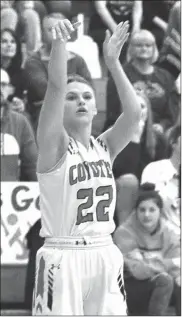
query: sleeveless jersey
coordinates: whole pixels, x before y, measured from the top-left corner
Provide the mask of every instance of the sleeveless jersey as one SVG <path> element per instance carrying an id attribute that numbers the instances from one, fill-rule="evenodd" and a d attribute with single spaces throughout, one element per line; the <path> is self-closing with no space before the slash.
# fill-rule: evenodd
<path id="1" fill-rule="evenodd" d="M 116 201 L 116 192 L 115 181 L 112 172 L 112 168 L 109 151 L 107 147 L 101 139 L 91 137 L 88 150 L 79 142 L 71 138 L 69 143 L 68 150 L 52 171 L 45 173 L 37 173 L 38 177 L 40 192 L 40 206 L 42 218 L 42 227 L 40 233 L 41 237 L 85 236 L 98 236 L 113 233 L 115 226 L 113 219 Z"/>

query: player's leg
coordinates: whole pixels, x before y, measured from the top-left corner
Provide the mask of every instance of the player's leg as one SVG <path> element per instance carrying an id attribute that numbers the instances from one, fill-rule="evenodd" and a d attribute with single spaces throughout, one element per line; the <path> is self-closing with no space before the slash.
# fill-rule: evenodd
<path id="1" fill-rule="evenodd" d="M 38 252 L 37 256 L 36 275 L 34 295 L 33 302 L 33 315 L 83 315 L 82 295 L 79 275 L 78 274 L 74 259 L 74 254 L 72 254 L 72 250 L 61 250 L 57 248 L 50 248 L 42 247 Z"/>
<path id="2" fill-rule="evenodd" d="M 89 294 L 84 303 L 84 314 L 87 315 L 127 315 L 126 298 L 124 287 L 123 276 L 123 258 L 121 253 L 115 245 L 111 245 L 101 249 L 96 252 L 99 253 L 95 257 L 95 275 L 92 271 L 92 281 Z"/>

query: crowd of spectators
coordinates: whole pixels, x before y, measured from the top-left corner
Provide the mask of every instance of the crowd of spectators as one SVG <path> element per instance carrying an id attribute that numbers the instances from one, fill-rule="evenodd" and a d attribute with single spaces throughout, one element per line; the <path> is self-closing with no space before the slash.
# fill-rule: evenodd
<path id="1" fill-rule="evenodd" d="M 180 266 L 179 262 L 180 250 L 180 225 L 181 173 L 180 156 L 181 124 L 180 117 L 181 109 L 180 76 L 181 69 L 180 54 L 181 25 L 180 18 L 180 1 L 157 0 L 153 1 L 95 1 L 89 0 L 85 1 L 29 1 L 11 0 L 1 2 L 1 168 L 1 181 L 36 181 L 36 169 L 37 153 L 36 132 L 41 108 L 47 87 L 48 75 L 48 65 L 51 48 L 51 28 L 58 19 L 66 18 L 75 19 L 79 13 L 83 14 L 85 35 L 91 37 L 98 47 L 98 57 L 106 82 L 106 99 L 104 131 L 113 125 L 122 111 L 116 87 L 110 74 L 104 69 L 102 47 L 106 28 L 113 32 L 118 22 L 130 20 L 130 37 L 120 57 L 120 61 L 129 79 L 135 88 L 142 108 L 142 114 L 139 126 L 132 140 L 116 158 L 113 164 L 113 172 L 116 180 L 117 198 L 115 217 L 116 224 L 115 241 L 123 254 L 125 262 L 125 281 L 129 311 L 130 315 L 164 315 L 170 303 L 176 308 L 175 313 L 180 316 Z M 31 310 L 31 297 L 33 285 L 34 263 L 36 251 L 43 243 L 39 236 L 40 219 L 27 235 L 28 247 L 31 251 L 30 272 L 27 276 L 27 307 Z M 82 56 L 68 49 L 68 73 L 80 75 L 88 80 L 93 80 L 86 61 Z M 147 226 L 146 213 L 147 208 L 153 222 L 152 230 Z M 78 40 L 78 33 L 71 41 Z M 81 48 L 83 33 L 79 39 Z M 147 187 L 146 183 L 154 184 Z"/>

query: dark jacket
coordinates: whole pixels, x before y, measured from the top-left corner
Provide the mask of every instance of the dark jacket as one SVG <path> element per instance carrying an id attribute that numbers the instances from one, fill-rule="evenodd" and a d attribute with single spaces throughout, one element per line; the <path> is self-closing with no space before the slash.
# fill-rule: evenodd
<path id="1" fill-rule="evenodd" d="M 155 156 L 151 158 L 149 151 L 146 147 L 144 138 L 142 138 L 140 143 L 137 143 L 131 142 L 118 154 L 113 163 L 113 170 L 114 176 L 116 179 L 125 174 L 134 174 L 140 181 L 143 170 L 150 162 L 169 157 L 168 156 L 168 145 L 167 138 L 162 133 L 155 131 L 154 130 L 155 134 L 156 141 L 155 152 Z"/>
<path id="2" fill-rule="evenodd" d="M 30 124 L 26 117 L 22 114 L 12 111 L 9 106 L 5 111 L 2 119 L 1 120 L 1 181 L 37 181 L 36 173 L 37 151 L 37 147 L 35 141 L 34 134 Z"/>
<path id="3" fill-rule="evenodd" d="M 176 120 L 176 109 L 177 105 L 175 105 L 176 99 L 172 91 L 174 84 L 174 78 L 166 70 L 156 66 L 153 73 L 145 75 L 140 73 L 131 63 L 126 63 L 123 67 L 126 74 L 130 81 L 137 90 L 144 90 L 149 99 L 151 103 L 151 108 L 153 116 L 153 123 L 159 123 L 166 129 L 174 124 Z M 119 97 L 116 88 L 115 84 L 111 76 L 109 76 L 107 87 L 107 120 L 106 127 L 113 124 L 121 113 L 121 109 Z M 172 101 L 175 100 L 175 102 Z"/>

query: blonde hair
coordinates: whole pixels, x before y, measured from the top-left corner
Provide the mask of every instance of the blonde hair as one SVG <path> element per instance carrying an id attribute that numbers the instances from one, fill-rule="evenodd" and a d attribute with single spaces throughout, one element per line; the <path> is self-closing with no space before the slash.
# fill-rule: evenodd
<path id="1" fill-rule="evenodd" d="M 135 57 L 133 50 L 133 41 L 139 36 L 141 36 L 146 37 L 146 38 L 151 40 L 152 43 L 153 41 L 153 55 L 151 61 L 152 64 L 156 62 L 158 58 L 159 54 L 157 47 L 155 38 L 151 32 L 147 30 L 143 29 L 140 30 L 136 32 L 131 36 L 127 52 L 127 57 L 126 55 L 127 62 L 131 62 Z"/>

